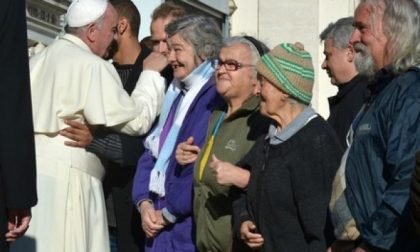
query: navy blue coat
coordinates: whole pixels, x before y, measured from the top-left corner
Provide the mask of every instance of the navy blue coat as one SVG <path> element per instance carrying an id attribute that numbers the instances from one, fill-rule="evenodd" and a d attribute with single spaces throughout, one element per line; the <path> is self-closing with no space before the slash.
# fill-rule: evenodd
<path id="1" fill-rule="evenodd" d="M 415 166 L 415 153 L 420 147 L 420 69 L 413 68 L 395 77 L 389 69 L 384 69 L 379 72 L 370 87 L 371 91 L 371 97 L 362 113 L 355 120 L 352 126 L 355 131 L 354 140 L 350 148 L 346 168 L 346 176 L 347 188 L 345 192 L 348 204 L 364 242 L 373 247 L 391 251 L 420 251 L 420 248 L 414 238 L 414 232 L 408 211 L 408 204 L 411 175 Z"/>

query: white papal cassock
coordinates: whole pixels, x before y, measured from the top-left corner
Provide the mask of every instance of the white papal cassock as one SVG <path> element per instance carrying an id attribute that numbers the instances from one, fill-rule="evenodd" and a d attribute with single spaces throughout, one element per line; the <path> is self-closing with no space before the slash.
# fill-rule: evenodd
<path id="1" fill-rule="evenodd" d="M 144 134 L 151 126 L 160 109 L 165 87 L 164 79 L 155 71 L 143 71 L 130 98 L 123 89 L 118 75 L 113 66 L 92 53 L 86 44 L 75 36 L 67 34 L 32 58 L 30 62 L 31 85 L 37 164 L 37 174 L 38 204 L 32 211 L 33 215 L 30 227 L 25 236 L 13 244 L 10 251 L 33 252 L 109 252 L 109 243 L 104 201 L 101 182 L 104 171 L 99 159 L 94 155 L 81 148 L 68 147 L 63 144 L 66 139 L 57 133 L 66 127 L 64 119 L 73 119 L 93 125 L 105 125 L 118 131 L 132 135 Z"/>

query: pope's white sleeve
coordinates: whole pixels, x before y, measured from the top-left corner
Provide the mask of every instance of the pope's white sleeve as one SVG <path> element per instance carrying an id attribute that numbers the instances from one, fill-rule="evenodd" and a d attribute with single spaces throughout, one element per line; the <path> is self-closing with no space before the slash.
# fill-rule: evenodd
<path id="1" fill-rule="evenodd" d="M 113 126 L 114 129 L 120 132 L 131 135 L 141 135 L 147 133 L 151 127 L 155 119 L 158 115 L 160 111 L 165 91 L 165 79 L 158 72 L 149 70 L 144 70 L 141 74 L 135 88 L 131 94 L 131 98 L 139 110 L 139 114 L 129 122 Z"/>

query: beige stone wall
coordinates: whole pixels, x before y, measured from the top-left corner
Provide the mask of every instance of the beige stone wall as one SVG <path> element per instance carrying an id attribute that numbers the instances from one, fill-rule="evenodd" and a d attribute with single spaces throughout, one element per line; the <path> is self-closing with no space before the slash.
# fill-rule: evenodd
<path id="1" fill-rule="evenodd" d="M 309 51 L 313 58 L 316 78 L 312 103 L 314 108 L 326 118 L 329 114 L 327 97 L 335 94 L 336 88 L 331 85 L 327 76 L 320 66 L 323 60 L 323 47 L 319 40 L 319 33 L 330 23 L 342 17 L 346 17 L 353 14 L 356 5 L 359 0 L 295 0 L 291 1 L 285 0 L 234 0 L 238 8 L 231 17 L 231 35 L 238 35 L 244 33 L 254 36 L 260 39 L 264 42 L 271 48 L 282 42 L 293 42 L 300 41 L 305 45 L 305 49 Z"/>

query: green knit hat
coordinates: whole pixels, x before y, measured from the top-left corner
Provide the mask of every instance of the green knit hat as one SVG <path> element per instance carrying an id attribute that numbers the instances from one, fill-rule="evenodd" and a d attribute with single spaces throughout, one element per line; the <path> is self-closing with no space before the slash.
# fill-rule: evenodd
<path id="1" fill-rule="evenodd" d="M 304 50 L 304 46 L 298 42 L 294 44 L 286 43 L 280 44 L 268 53 L 261 57 L 261 58 L 256 65 L 257 72 L 285 92 L 305 104 L 309 104 L 312 97 L 312 90 L 314 82 L 314 71 L 310 54 Z"/>

